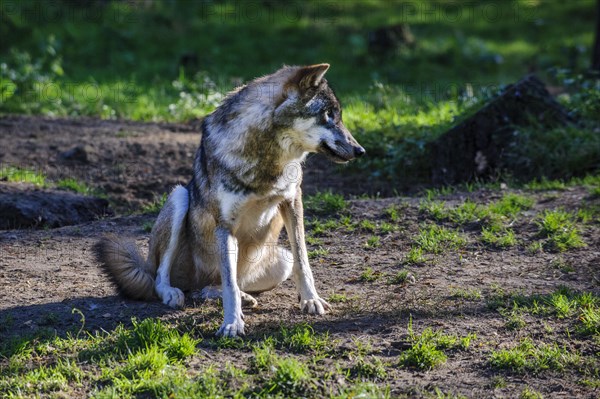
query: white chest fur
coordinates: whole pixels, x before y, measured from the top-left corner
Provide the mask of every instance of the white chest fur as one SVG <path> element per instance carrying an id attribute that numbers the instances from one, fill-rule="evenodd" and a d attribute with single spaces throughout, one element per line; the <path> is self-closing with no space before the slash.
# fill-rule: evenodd
<path id="1" fill-rule="evenodd" d="M 231 230 L 236 237 L 245 236 L 253 237 L 269 225 L 279 210 L 279 205 L 282 201 L 291 200 L 296 196 L 296 183 L 289 183 L 287 184 L 277 184 L 271 192 L 265 195 L 234 193 L 222 188 L 219 190 L 220 208 L 222 220 Z"/>

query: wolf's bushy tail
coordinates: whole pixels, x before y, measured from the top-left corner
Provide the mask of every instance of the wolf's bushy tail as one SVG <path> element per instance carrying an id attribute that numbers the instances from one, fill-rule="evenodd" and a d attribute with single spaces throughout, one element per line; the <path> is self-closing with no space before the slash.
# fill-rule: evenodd
<path id="1" fill-rule="evenodd" d="M 124 240 L 114 235 L 107 235 L 100 240 L 94 247 L 96 258 L 122 293 L 130 298 L 147 300 L 156 298 L 154 291 L 155 272 L 152 268 L 143 258 L 134 242 Z"/>

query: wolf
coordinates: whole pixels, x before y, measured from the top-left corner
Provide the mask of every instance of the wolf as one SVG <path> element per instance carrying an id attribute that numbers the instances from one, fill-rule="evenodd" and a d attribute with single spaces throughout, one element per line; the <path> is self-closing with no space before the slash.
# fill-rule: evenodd
<path id="1" fill-rule="evenodd" d="M 230 337 L 243 336 L 245 327 L 242 305 L 256 306 L 257 301 L 250 295 L 273 289 L 291 275 L 297 288 L 300 309 L 310 314 L 322 315 L 331 307 L 317 292 L 308 259 L 304 235 L 302 192 L 302 164 L 309 153 L 322 153 L 335 163 L 344 163 L 364 155 L 365 151 L 343 124 L 341 105 L 324 76 L 331 65 L 323 63 L 309 66 L 285 66 L 273 73 L 256 79 L 228 94 L 219 106 L 201 121 L 201 140 L 193 162 L 193 175 L 187 186 L 176 186 L 168 197 L 152 228 L 147 261 L 143 258 L 135 244 L 113 236 L 103 237 L 95 247 L 96 258 L 123 293 L 131 298 L 149 300 L 157 297 L 172 308 L 183 308 L 186 290 L 205 298 L 221 297 L 224 310 L 224 320 L 216 335 Z M 276 244 L 284 225 L 289 239 L 291 251 Z"/>

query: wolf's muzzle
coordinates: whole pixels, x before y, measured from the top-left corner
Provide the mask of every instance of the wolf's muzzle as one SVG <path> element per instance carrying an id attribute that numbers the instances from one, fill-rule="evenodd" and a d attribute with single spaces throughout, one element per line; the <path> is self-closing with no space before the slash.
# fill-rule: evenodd
<path id="1" fill-rule="evenodd" d="M 359 158 L 365 155 L 366 151 L 363 147 L 359 145 L 360 146 L 354 147 L 354 156 L 357 158 Z"/>

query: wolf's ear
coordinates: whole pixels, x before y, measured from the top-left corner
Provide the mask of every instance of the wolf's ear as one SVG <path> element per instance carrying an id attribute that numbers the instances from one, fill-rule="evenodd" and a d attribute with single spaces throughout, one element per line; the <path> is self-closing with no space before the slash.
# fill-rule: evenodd
<path id="1" fill-rule="evenodd" d="M 300 90 L 306 90 L 312 87 L 318 86 L 321 82 L 324 75 L 327 71 L 329 69 L 330 65 L 326 63 L 321 64 L 317 64 L 308 66 L 301 67 L 292 79 L 291 83 L 295 83 Z"/>

